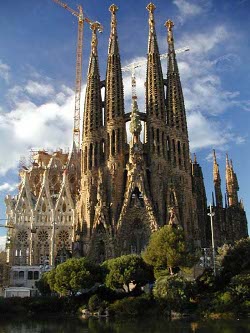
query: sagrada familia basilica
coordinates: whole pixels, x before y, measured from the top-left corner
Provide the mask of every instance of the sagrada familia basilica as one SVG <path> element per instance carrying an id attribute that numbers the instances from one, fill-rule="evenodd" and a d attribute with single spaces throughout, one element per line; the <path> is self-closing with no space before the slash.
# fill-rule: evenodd
<path id="1" fill-rule="evenodd" d="M 7 215 L 9 228 L 7 248 L 9 265 L 43 265 L 44 260 L 52 266 L 71 256 L 87 256 L 97 262 L 123 254 L 134 253 L 141 253 L 147 244 L 152 233 L 168 223 L 181 225 L 189 245 L 195 248 L 209 246 L 211 238 L 206 195 L 202 170 L 196 159 L 191 160 L 184 100 L 174 45 L 173 22 L 169 19 L 165 24 L 167 32 L 168 60 L 167 79 L 163 77 L 154 19 L 155 6 L 151 2 L 147 7 L 149 14 L 149 29 L 145 89 L 145 112 L 139 111 L 136 95 L 132 96 L 131 110 L 125 112 L 123 83 L 117 31 L 116 6 L 111 5 L 111 29 L 108 49 L 106 79 L 101 81 L 99 72 L 96 25 L 92 25 L 92 36 L 82 128 L 82 141 L 80 150 L 74 144 L 69 154 L 58 150 L 51 154 L 42 150 L 33 154 L 32 166 L 20 170 L 21 179 L 18 196 L 6 196 Z M 213 177 L 214 183 L 214 198 L 212 207 L 214 214 L 214 237 L 216 246 L 248 236 L 246 216 L 242 202 L 238 200 L 238 184 L 236 175 L 231 161 L 226 157 L 226 196 L 222 195 L 219 167 L 214 151 Z M 126 122 L 130 122 L 129 136 L 126 129 Z M 101 92 L 102 88 L 106 92 L 103 100 Z"/>

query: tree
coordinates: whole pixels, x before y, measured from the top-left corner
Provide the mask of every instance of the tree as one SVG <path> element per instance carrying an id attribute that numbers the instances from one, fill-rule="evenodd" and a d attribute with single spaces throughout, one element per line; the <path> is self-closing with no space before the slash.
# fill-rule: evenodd
<path id="1" fill-rule="evenodd" d="M 155 271 L 165 270 L 167 267 L 172 275 L 174 267 L 182 266 L 186 265 L 190 256 L 187 251 L 185 244 L 184 232 L 182 228 L 174 227 L 170 225 L 166 225 L 151 235 L 148 246 L 142 255 L 145 262 L 154 267 Z"/>
<path id="2" fill-rule="evenodd" d="M 250 239 L 249 237 L 240 240 L 236 242 L 235 243 L 233 247 L 228 247 L 227 251 L 224 254 L 221 262 L 222 270 L 222 276 L 226 279 L 224 280 L 229 280 L 234 276 L 240 273 L 245 271 L 250 270 Z"/>
<path id="3" fill-rule="evenodd" d="M 51 291 L 50 286 L 48 280 L 48 279 L 50 272 L 46 272 L 42 274 L 41 278 L 37 281 L 35 283 L 36 286 L 42 296 L 46 296 L 51 294 Z"/>
<path id="4" fill-rule="evenodd" d="M 148 282 L 153 280 L 153 275 L 152 268 L 144 262 L 140 255 L 126 255 L 113 259 L 108 260 L 103 263 L 102 266 L 106 273 L 105 282 L 106 286 L 112 289 L 117 289 L 121 288 L 129 292 L 130 290 L 130 283 L 135 284 L 137 288 L 143 286 Z"/>
<path id="5" fill-rule="evenodd" d="M 47 279 L 51 290 L 53 290 L 64 296 L 70 294 L 75 295 L 77 291 L 83 289 L 90 288 L 94 286 L 96 282 L 101 282 L 101 277 L 99 268 L 93 264 L 83 257 L 79 259 L 75 258 L 69 259 L 65 262 L 58 265 L 55 269 L 48 273 Z"/>
<path id="6" fill-rule="evenodd" d="M 169 275 L 167 276 L 163 276 L 156 280 L 155 286 L 153 290 L 153 293 L 156 299 L 162 304 L 167 307 L 170 312 L 172 310 L 177 311 L 182 311 L 187 308 L 190 303 L 190 299 L 191 299 L 195 292 L 195 286 L 194 282 L 189 281 L 180 276 L 174 275 Z"/>

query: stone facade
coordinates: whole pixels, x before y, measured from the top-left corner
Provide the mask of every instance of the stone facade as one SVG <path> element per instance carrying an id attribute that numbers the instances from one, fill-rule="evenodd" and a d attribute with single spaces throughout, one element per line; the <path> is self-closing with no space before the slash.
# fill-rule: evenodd
<path id="1" fill-rule="evenodd" d="M 189 143 L 185 107 L 178 67 L 175 53 L 172 21 L 166 21 L 168 49 L 168 65 L 167 80 L 163 78 L 154 20 L 155 7 L 151 2 L 147 7 L 149 14 L 149 30 L 146 80 L 145 85 L 146 113 L 139 112 L 136 96 L 132 96 L 131 112 L 125 112 L 122 74 L 117 32 L 116 5 L 111 5 L 111 29 L 108 52 L 106 79 L 101 81 L 99 72 L 96 25 L 92 25 L 92 39 L 85 100 L 84 120 L 82 126 L 82 143 L 81 150 L 77 151 L 74 144 L 70 154 L 59 152 L 52 154 L 41 151 L 34 155 L 31 167 L 20 171 L 21 181 L 18 195 L 13 198 L 7 195 L 6 200 L 8 224 L 14 228 L 9 229 L 8 255 L 11 265 L 36 265 L 48 262 L 53 265 L 69 256 L 87 256 L 98 262 L 126 253 L 139 253 L 145 248 L 152 232 L 169 223 L 182 225 L 189 245 L 195 247 L 208 246 L 211 238 L 207 213 L 207 203 L 202 170 L 195 157 L 194 161 L 190 160 Z M 227 195 L 225 208 L 223 205 L 219 167 L 214 155 L 214 181 L 216 202 L 212 203 L 215 214 L 214 222 L 216 245 L 220 245 L 226 241 L 234 241 L 247 235 L 247 223 L 244 208 L 237 195 L 238 187 L 237 178 L 231 163 L 227 160 L 226 173 Z M 130 121 L 130 138 L 127 142 L 126 122 Z M 101 92 L 103 88 L 105 92 L 103 101 Z"/>

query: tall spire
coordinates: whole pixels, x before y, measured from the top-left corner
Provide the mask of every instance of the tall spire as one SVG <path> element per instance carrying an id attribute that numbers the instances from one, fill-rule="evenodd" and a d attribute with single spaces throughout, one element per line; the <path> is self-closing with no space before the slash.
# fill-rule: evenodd
<path id="1" fill-rule="evenodd" d="M 166 144 L 165 145 L 166 136 L 166 114 L 164 92 L 164 87 L 161 63 L 155 28 L 154 12 L 156 7 L 153 3 L 149 3 L 147 7 L 146 7 L 149 12 L 149 28 L 148 49 L 147 62 L 146 85 L 146 102 L 147 124 L 147 136 L 150 152 L 154 154 L 161 155 L 165 156 Z"/>
<path id="2" fill-rule="evenodd" d="M 97 47 L 98 43 L 97 34 L 97 30 L 99 25 L 97 23 L 93 23 L 91 26 L 92 31 L 91 50 L 88 72 L 86 92 L 85 100 L 84 123 L 84 135 L 83 140 L 101 127 L 102 127 L 102 108 L 101 89 L 99 69 L 98 60 L 98 56 Z"/>
<path id="3" fill-rule="evenodd" d="M 101 87 L 99 70 L 98 59 L 97 45 L 98 45 L 97 35 L 97 31 L 99 27 L 99 23 L 93 23 L 91 26 L 92 31 L 91 50 L 88 71 L 86 91 L 85 99 L 84 114 L 83 132 L 82 149 L 82 161 L 83 173 L 85 173 L 93 168 L 98 167 L 102 162 L 104 158 L 103 143 L 103 131 L 101 130 L 103 126 L 102 115 L 102 108 Z"/>
<path id="4" fill-rule="evenodd" d="M 234 171 L 232 161 L 229 162 L 228 154 L 226 154 L 226 186 L 228 201 L 228 205 L 231 206 L 236 206 L 239 204 L 238 197 L 238 193 L 237 193 L 239 189 L 237 177 L 235 172 Z"/>
<path id="5" fill-rule="evenodd" d="M 170 127 L 174 127 L 187 135 L 187 129 L 186 114 L 185 109 L 184 100 L 180 78 L 178 68 L 175 51 L 174 44 L 173 30 L 174 24 L 170 19 L 164 24 L 167 29 L 168 54 L 168 61 L 167 84 L 167 123 Z"/>
<path id="6" fill-rule="evenodd" d="M 109 41 L 108 54 L 106 78 L 105 103 L 105 124 L 107 131 L 108 140 L 107 141 L 107 158 L 112 159 L 124 151 L 125 145 L 126 135 L 124 115 L 124 97 L 122 75 L 117 32 L 117 23 L 116 14 L 118 7 L 114 4 L 109 7 L 111 14 L 111 29 Z"/>
<path id="7" fill-rule="evenodd" d="M 215 193 L 216 202 L 216 206 L 219 207 L 223 207 L 223 199 L 221 189 L 221 179 L 219 170 L 219 166 L 217 162 L 216 155 L 216 153 L 214 149 L 213 151 L 213 177 Z"/>
<path id="8" fill-rule="evenodd" d="M 108 54 L 108 58 L 106 78 L 106 94 L 105 98 L 106 104 L 106 123 L 118 117 L 123 117 L 124 113 L 124 98 L 122 77 L 120 56 L 119 51 L 118 39 L 117 32 L 117 23 L 116 14 L 118 7 L 114 4 L 109 7 L 111 14 L 111 29 L 109 41 Z"/>
<path id="9" fill-rule="evenodd" d="M 165 24 L 166 29 L 167 27 L 167 32 L 168 50 L 168 71 L 175 73 L 179 73 L 178 68 L 176 57 L 174 44 L 173 29 L 174 25 L 173 21 L 169 20 L 167 20 Z"/>

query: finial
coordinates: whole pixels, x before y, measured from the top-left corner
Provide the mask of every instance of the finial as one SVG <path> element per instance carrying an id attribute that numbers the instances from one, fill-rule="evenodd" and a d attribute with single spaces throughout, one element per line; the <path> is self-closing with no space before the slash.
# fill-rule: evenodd
<path id="1" fill-rule="evenodd" d="M 109 7 L 109 11 L 113 14 L 117 13 L 115 12 L 118 11 L 118 7 L 114 4 L 113 4 Z"/>
<path id="2" fill-rule="evenodd" d="M 153 15 L 155 8 L 156 10 L 156 6 L 153 3 L 149 3 L 146 8 L 149 12 L 149 26 L 151 34 L 154 34 L 154 24 L 155 26 L 154 19 L 154 13 Z"/>
<path id="3" fill-rule="evenodd" d="M 168 31 L 172 31 L 172 29 L 174 25 L 173 21 L 171 21 L 170 19 L 166 21 L 164 25 L 164 26 L 168 28 Z"/>
<path id="4" fill-rule="evenodd" d="M 112 13 L 111 18 L 111 31 L 112 35 L 116 34 L 116 29 L 117 25 L 116 14 L 115 16 L 117 9 L 118 11 L 118 7 L 116 5 L 112 4 L 109 8 L 110 12 Z"/>
<path id="5" fill-rule="evenodd" d="M 197 157 L 195 153 L 194 154 L 194 164 L 197 164 Z"/>
<path id="6" fill-rule="evenodd" d="M 226 166 L 229 167 L 229 162 L 228 153 L 226 153 Z"/>
<path id="7" fill-rule="evenodd" d="M 146 9 L 151 13 L 153 13 L 156 8 L 156 6 L 151 2 L 147 5 Z"/>
<path id="8" fill-rule="evenodd" d="M 97 22 L 93 22 L 95 23 L 92 23 L 90 27 L 92 31 L 92 35 L 91 46 L 92 54 L 97 55 L 97 48 L 98 42 L 97 35 L 97 31 L 100 27 L 100 24 Z"/>

